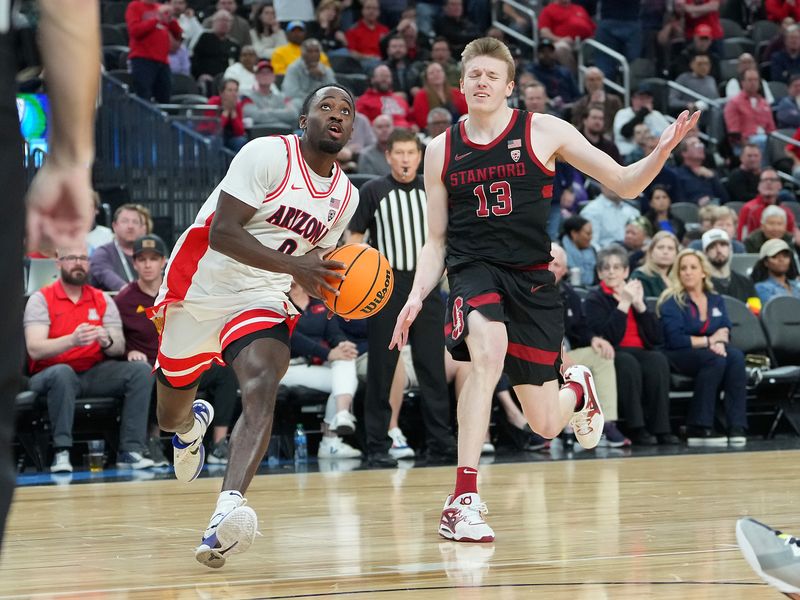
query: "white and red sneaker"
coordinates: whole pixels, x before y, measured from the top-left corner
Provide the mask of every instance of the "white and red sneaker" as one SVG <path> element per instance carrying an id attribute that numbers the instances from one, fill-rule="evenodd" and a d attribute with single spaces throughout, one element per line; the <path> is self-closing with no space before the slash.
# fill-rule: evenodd
<path id="1" fill-rule="evenodd" d="M 583 448 L 591 449 L 597 446 L 603 434 L 604 418 L 601 407 L 597 398 L 597 394 L 591 371 L 583 365 L 573 365 L 564 372 L 564 382 L 575 382 L 582 386 L 584 403 L 582 409 L 574 412 L 573 416 L 570 420 L 570 424 L 573 428 L 576 439 Z"/>
<path id="2" fill-rule="evenodd" d="M 454 499 L 451 494 L 446 501 L 441 516 L 439 528 L 439 535 L 447 539 L 460 542 L 468 542 L 485 543 L 494 541 L 494 533 L 490 526 L 484 521 L 483 515 L 488 514 L 486 504 L 481 502 L 480 497 L 477 493 L 465 493 Z"/>

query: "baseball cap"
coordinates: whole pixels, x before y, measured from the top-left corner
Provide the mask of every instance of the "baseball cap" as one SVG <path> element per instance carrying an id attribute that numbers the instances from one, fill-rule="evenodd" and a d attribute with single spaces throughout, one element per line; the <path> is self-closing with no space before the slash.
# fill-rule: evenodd
<path id="1" fill-rule="evenodd" d="M 306 30 L 306 26 L 304 22 L 300 20 L 294 20 L 289 22 L 286 28 L 287 31 L 291 31 L 292 29 L 299 28 L 305 30 Z"/>
<path id="2" fill-rule="evenodd" d="M 759 258 L 762 259 L 768 257 L 773 257 L 783 251 L 791 252 L 789 245 L 782 239 L 770 239 L 765 242 L 762 245 L 759 252 Z"/>
<path id="3" fill-rule="evenodd" d="M 701 37 L 712 38 L 712 29 L 710 25 L 704 24 L 700 24 L 695 27 L 694 34 L 695 38 Z"/>
<path id="4" fill-rule="evenodd" d="M 267 60 L 260 60 L 257 64 L 255 70 L 256 73 L 262 69 L 268 69 L 274 72 L 274 69 L 271 63 L 271 61 Z"/>
<path id="5" fill-rule="evenodd" d="M 712 244 L 719 242 L 724 242 L 730 245 L 730 237 L 726 231 L 718 228 L 714 228 L 705 232 L 702 236 L 702 246 L 704 253 Z"/>
<path id="6" fill-rule="evenodd" d="M 167 250 L 164 241 L 158 236 L 154 234 L 148 234 L 137 239 L 134 243 L 133 257 L 134 257 L 143 252 L 147 251 L 151 251 L 163 257 L 167 257 Z"/>

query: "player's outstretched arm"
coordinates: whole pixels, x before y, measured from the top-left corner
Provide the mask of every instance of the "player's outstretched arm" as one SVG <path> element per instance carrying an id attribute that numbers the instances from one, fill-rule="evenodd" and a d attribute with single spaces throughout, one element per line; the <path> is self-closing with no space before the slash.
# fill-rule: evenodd
<path id="1" fill-rule="evenodd" d="M 673 150 L 696 125 L 700 116 L 700 110 L 691 115 L 685 110 L 662 134 L 656 148 L 650 155 L 628 166 L 621 166 L 608 155 L 590 144 L 572 125 L 558 118 L 546 115 L 537 115 L 531 132 L 534 148 L 541 149 L 543 155 L 537 157 L 548 162 L 552 156 L 558 156 L 581 171 L 600 182 L 624 198 L 635 198 L 651 183 L 661 170 Z"/>
<path id="2" fill-rule="evenodd" d="M 390 349 L 396 346 L 400 349 L 407 343 L 409 329 L 422 307 L 422 302 L 441 279 L 444 270 L 448 213 L 448 194 L 441 177 L 445 156 L 445 134 L 441 134 L 430 143 L 426 149 L 424 173 L 427 209 L 428 233 L 418 260 L 414 282 L 406 304 L 399 314 L 390 344 Z"/>
<path id="3" fill-rule="evenodd" d="M 303 256 L 293 256 L 265 247 L 243 227 L 254 217 L 256 209 L 222 190 L 209 232 L 209 244 L 211 248 L 246 265 L 268 271 L 290 274 L 311 296 L 320 297 L 322 288 L 335 293 L 335 289 L 329 285 L 326 279 L 342 279 L 344 275 L 336 269 L 344 269 L 345 265 L 337 261 L 323 260 L 323 255 L 330 249 L 316 249 Z"/>

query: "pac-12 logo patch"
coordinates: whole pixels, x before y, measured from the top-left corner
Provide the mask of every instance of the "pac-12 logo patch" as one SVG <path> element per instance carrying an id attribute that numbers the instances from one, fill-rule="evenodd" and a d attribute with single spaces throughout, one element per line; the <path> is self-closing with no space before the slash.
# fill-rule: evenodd
<path id="1" fill-rule="evenodd" d="M 459 338 L 463 334 L 464 330 L 463 300 L 463 298 L 459 296 L 454 300 L 452 312 L 452 317 L 453 327 L 451 335 L 454 340 Z"/>
<path id="2" fill-rule="evenodd" d="M 514 149 L 516 150 L 511 150 L 510 155 L 512 159 L 515 163 L 518 162 L 521 156 L 521 151 L 518 149 Z"/>

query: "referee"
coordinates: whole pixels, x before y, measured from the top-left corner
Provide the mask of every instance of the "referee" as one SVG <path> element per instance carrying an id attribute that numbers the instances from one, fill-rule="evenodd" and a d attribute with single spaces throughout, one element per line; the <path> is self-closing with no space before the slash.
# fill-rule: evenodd
<path id="1" fill-rule="evenodd" d="M 427 235 L 426 197 L 422 178 L 416 174 L 422 157 L 422 147 L 415 134 L 407 129 L 395 129 L 388 139 L 386 157 L 391 169 L 391 174 L 370 181 L 361 188 L 359 205 L 348 227 L 348 242 L 360 243 L 368 230 L 371 244 L 385 255 L 394 271 L 394 291 L 384 309 L 368 320 L 368 362 L 365 413 L 368 460 L 374 466 L 396 466 L 397 460 L 388 453 L 391 443 L 388 432 L 391 415 L 389 392 L 400 352 L 388 348 L 397 317 L 403 307 L 412 288 L 418 257 Z M 412 359 L 422 393 L 422 413 L 426 431 L 427 459 L 431 462 L 452 459 L 455 455 L 455 442 L 449 426 L 450 411 L 449 395 L 444 366 L 444 303 L 438 289 L 426 297 L 419 316 L 412 326 L 410 336 Z"/>

